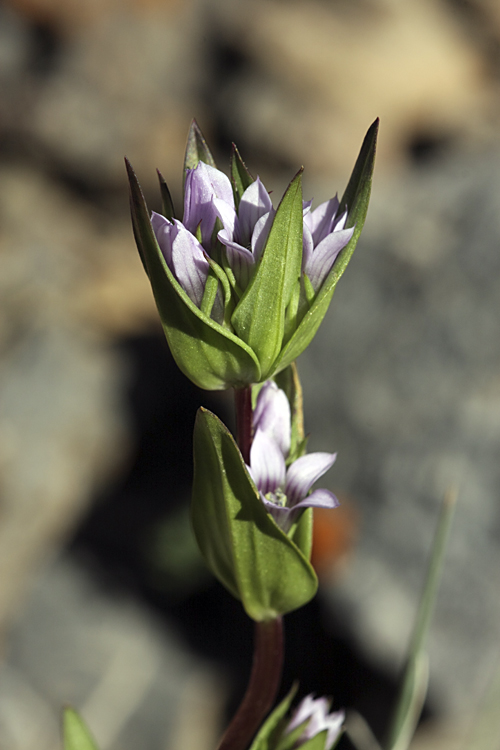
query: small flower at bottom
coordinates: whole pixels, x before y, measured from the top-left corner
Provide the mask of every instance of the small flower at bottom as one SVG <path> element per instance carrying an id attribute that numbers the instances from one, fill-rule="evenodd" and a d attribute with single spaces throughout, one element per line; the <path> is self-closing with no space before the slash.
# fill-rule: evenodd
<path id="1" fill-rule="evenodd" d="M 336 712 L 329 713 L 330 702 L 326 697 L 316 698 L 311 694 L 303 699 L 295 711 L 285 731 L 287 735 L 308 720 L 303 732 L 299 736 L 294 747 L 298 748 L 317 735 L 326 730 L 326 738 L 324 750 L 330 750 L 333 748 L 340 736 L 345 718 L 345 713 L 342 709 Z"/>
<path id="2" fill-rule="evenodd" d="M 250 463 L 249 470 L 253 480 L 268 511 L 283 531 L 288 532 L 304 508 L 312 507 L 333 508 L 338 506 L 339 502 L 333 493 L 325 489 L 317 489 L 308 494 L 314 483 L 332 466 L 336 459 L 336 454 L 317 452 L 299 457 L 287 467 L 286 460 L 290 446 L 291 425 L 289 403 L 283 391 L 272 381 L 267 381 L 259 392 L 253 416 L 254 436 L 250 452 Z"/>

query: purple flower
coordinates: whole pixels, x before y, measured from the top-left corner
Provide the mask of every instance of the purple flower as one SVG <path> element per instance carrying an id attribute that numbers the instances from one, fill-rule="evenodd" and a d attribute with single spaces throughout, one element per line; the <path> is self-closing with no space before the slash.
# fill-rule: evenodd
<path id="1" fill-rule="evenodd" d="M 317 207 L 314 211 L 310 210 L 311 202 L 304 202 L 302 271 L 307 275 L 315 292 L 317 293 L 330 271 L 339 253 L 348 243 L 354 232 L 354 228 L 344 229 L 347 218 L 347 212 L 345 211 L 339 214 L 339 202 L 337 196 L 335 197 Z"/>
<path id="2" fill-rule="evenodd" d="M 218 234 L 218 239 L 226 248 L 228 261 L 242 290 L 246 287 L 250 279 L 254 265 L 260 258 L 272 224 L 275 214 L 270 197 L 259 177 L 243 192 L 237 213 L 233 204 L 218 198 L 214 199 L 215 208 L 224 228 Z"/>
<path id="3" fill-rule="evenodd" d="M 195 169 L 188 169 L 186 174 L 183 222 L 169 220 L 157 213 L 152 213 L 152 225 L 160 248 L 171 271 L 194 303 L 200 307 L 210 266 L 206 256 L 213 256 L 216 245 L 224 247 L 232 283 L 239 295 L 245 290 L 263 251 L 275 214 L 269 194 L 258 177 L 243 193 L 237 211 L 230 181 L 224 173 L 200 160 Z M 319 290 L 339 253 L 352 237 L 354 229 L 344 229 L 347 217 L 347 212 L 339 214 L 339 203 L 336 197 L 311 211 L 311 201 L 304 203 L 303 244 L 302 270 L 308 277 L 316 294 Z M 212 312 L 212 318 L 223 319 L 222 299 L 220 294 Z M 224 227 L 214 235 L 217 219 Z"/>
<path id="4" fill-rule="evenodd" d="M 259 178 L 249 186 L 242 196 L 237 212 L 231 184 L 226 175 L 213 167 L 200 161 L 195 169 L 188 169 L 186 175 L 183 222 L 169 220 L 157 213 L 152 213 L 152 225 L 160 248 L 170 269 L 193 302 L 199 307 L 202 299 L 209 268 L 206 254 L 212 255 L 214 242 L 213 233 L 218 218 L 224 227 L 217 233 L 217 239 L 225 246 L 228 263 L 241 292 L 247 285 L 255 263 L 260 257 L 270 230 L 275 213 L 269 196 Z"/>
<path id="5" fill-rule="evenodd" d="M 298 739 L 295 747 L 299 747 L 312 738 L 323 731 L 327 730 L 326 740 L 324 750 L 330 750 L 334 746 L 340 735 L 345 717 L 345 712 L 342 710 L 336 712 L 328 713 L 330 706 L 330 702 L 325 697 L 319 698 L 314 698 L 311 693 L 303 699 L 295 711 L 285 731 L 288 734 L 309 719 L 308 723 L 303 732 Z"/>
<path id="6" fill-rule="evenodd" d="M 285 532 L 289 531 L 303 508 L 311 507 L 336 508 L 339 504 L 337 498 L 327 489 L 317 489 L 308 494 L 314 483 L 332 466 L 336 459 L 336 454 L 318 452 L 302 456 L 291 463 L 287 468 L 286 461 L 290 448 L 291 434 L 290 407 L 285 393 L 272 381 L 267 381 L 259 392 L 253 416 L 254 436 L 250 452 L 250 472 L 265 505 L 276 522 Z"/>

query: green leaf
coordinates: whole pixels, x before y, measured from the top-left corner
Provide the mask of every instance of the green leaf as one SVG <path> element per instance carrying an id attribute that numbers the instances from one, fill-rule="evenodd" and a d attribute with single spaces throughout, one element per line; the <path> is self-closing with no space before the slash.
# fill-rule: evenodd
<path id="1" fill-rule="evenodd" d="M 284 721 L 286 715 L 294 698 L 298 688 L 298 683 L 295 682 L 288 694 L 272 712 L 265 721 L 255 738 L 249 750 L 277 750 L 280 740 L 284 726 L 288 723 Z"/>
<path id="2" fill-rule="evenodd" d="M 91 736 L 85 724 L 77 712 L 71 708 L 65 708 L 63 715 L 63 728 L 64 750 L 98 750 L 97 746 Z"/>
<path id="3" fill-rule="evenodd" d="M 234 596 L 240 599 L 248 615 L 256 621 L 272 619 L 302 606 L 313 597 L 317 589 L 317 578 L 308 560 L 294 543 L 277 525 L 267 511 L 247 470 L 240 452 L 232 436 L 220 420 L 209 411 L 200 408 L 196 420 L 194 434 L 194 472 L 192 510 L 193 528 L 201 551 L 210 569 Z"/>
<path id="4" fill-rule="evenodd" d="M 425 699 L 428 675 L 427 657 L 424 652 L 425 643 L 432 616 L 443 566 L 445 552 L 456 501 L 456 491 L 450 489 L 445 496 L 434 538 L 425 581 L 410 644 L 408 658 L 404 671 L 399 695 L 391 723 L 386 746 L 388 750 L 407 750 L 414 733 Z"/>
<path id="5" fill-rule="evenodd" d="M 254 352 L 231 332 L 202 313 L 190 299 L 177 281 L 168 267 L 156 240 L 145 201 L 134 171 L 127 160 L 127 169 L 130 183 L 132 219 L 136 241 L 144 266 L 149 277 L 164 330 L 173 356 L 181 370 L 198 386 L 210 390 L 221 390 L 231 386 L 240 387 L 260 380 L 260 367 Z"/>
<path id="6" fill-rule="evenodd" d="M 195 119 L 193 119 L 189 130 L 185 155 L 184 164 L 184 177 L 187 169 L 194 169 L 198 164 L 201 161 L 215 168 L 216 164 L 204 137 Z"/>
<path id="7" fill-rule="evenodd" d="M 340 203 L 340 207 L 347 206 L 348 216 L 346 227 L 356 226 L 353 237 L 339 255 L 313 303 L 284 347 L 275 365 L 275 371 L 278 372 L 295 360 L 309 344 L 315 334 L 329 307 L 335 287 L 345 270 L 353 253 L 365 222 L 370 197 L 379 122 L 378 118 L 371 126 L 366 135 L 348 184 Z"/>
<path id="8" fill-rule="evenodd" d="M 165 217 L 170 221 L 175 217 L 175 213 L 172 198 L 166 182 L 161 173 L 157 170 L 159 180 L 161 196 L 162 200 L 162 212 Z"/>
<path id="9" fill-rule="evenodd" d="M 291 182 L 279 205 L 258 267 L 232 317 L 232 324 L 238 336 L 246 342 L 257 355 L 261 368 L 261 380 L 265 379 L 273 373 L 273 364 L 281 349 L 283 340 L 286 308 L 300 276 L 302 253 L 302 219 L 303 215 L 302 202 L 301 170 Z"/>
<path id="10" fill-rule="evenodd" d="M 241 198 L 246 189 L 254 182 L 254 179 L 248 170 L 242 159 L 236 146 L 233 143 L 233 149 L 231 157 L 230 169 L 231 173 L 231 180 L 235 201 L 236 210 L 238 209 Z"/>

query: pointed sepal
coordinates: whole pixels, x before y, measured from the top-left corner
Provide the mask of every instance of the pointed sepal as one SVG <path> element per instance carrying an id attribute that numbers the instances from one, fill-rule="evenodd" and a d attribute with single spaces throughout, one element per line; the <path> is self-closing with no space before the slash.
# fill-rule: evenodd
<path id="1" fill-rule="evenodd" d="M 231 180 L 234 196 L 236 209 L 237 209 L 241 200 L 242 196 L 245 191 L 254 181 L 254 179 L 250 173 L 242 159 L 236 146 L 233 143 L 233 149 L 230 164 Z"/>
<path id="2" fill-rule="evenodd" d="M 184 175 L 187 169 L 194 169 L 198 164 L 201 161 L 215 168 L 216 164 L 211 152 L 201 131 L 196 121 L 194 118 L 189 129 L 184 162 Z"/>
<path id="3" fill-rule="evenodd" d="M 194 473 L 192 507 L 192 522 L 198 545 L 211 571 L 234 596 L 240 599 L 248 615 L 256 621 L 272 619 L 303 606 L 316 594 L 317 578 L 308 560 L 294 542 L 277 525 L 267 511 L 249 474 L 239 450 L 231 434 L 219 419 L 209 411 L 200 408 L 196 419 L 194 435 Z"/>
<path id="4" fill-rule="evenodd" d="M 175 216 L 175 212 L 171 195 L 166 182 L 159 170 L 157 170 L 158 179 L 159 179 L 161 197 L 162 201 L 162 213 L 170 222 Z"/>
<path id="5" fill-rule="evenodd" d="M 353 253 L 365 222 L 370 197 L 375 158 L 379 122 L 378 118 L 371 126 L 366 135 L 348 184 L 340 203 L 340 208 L 347 207 L 348 216 L 345 228 L 355 227 L 352 238 L 341 252 L 312 304 L 283 348 L 276 365 L 276 371 L 280 371 L 294 361 L 309 344 L 314 336 L 328 309 L 335 288 L 347 266 Z"/>
<path id="6" fill-rule="evenodd" d="M 64 750 L 98 750 L 97 746 L 92 737 L 84 721 L 74 709 L 70 708 L 65 708 L 63 715 L 63 740 Z"/>

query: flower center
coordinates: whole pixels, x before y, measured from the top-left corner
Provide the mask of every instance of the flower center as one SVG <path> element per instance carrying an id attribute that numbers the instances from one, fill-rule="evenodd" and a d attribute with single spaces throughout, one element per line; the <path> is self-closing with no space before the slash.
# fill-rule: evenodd
<path id="1" fill-rule="evenodd" d="M 274 492 L 269 492 L 265 494 L 265 499 L 280 507 L 286 507 L 287 497 L 285 493 L 279 488 Z"/>

